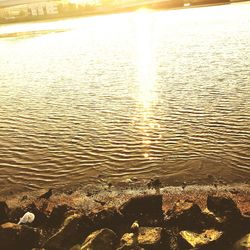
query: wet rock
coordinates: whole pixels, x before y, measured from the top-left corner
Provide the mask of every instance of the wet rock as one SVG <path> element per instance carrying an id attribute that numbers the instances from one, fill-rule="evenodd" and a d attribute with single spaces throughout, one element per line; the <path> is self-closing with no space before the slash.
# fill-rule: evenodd
<path id="1" fill-rule="evenodd" d="M 139 224 L 143 226 L 161 226 L 163 222 L 162 200 L 162 195 L 147 195 L 143 196 L 140 196 L 134 197 L 129 200 L 120 207 L 120 212 L 124 215 L 126 219 L 129 223 L 130 224 L 136 220 L 138 220 Z"/>
<path id="2" fill-rule="evenodd" d="M 196 232 L 186 231 L 181 231 L 180 234 L 180 244 L 181 248 L 185 249 L 196 248 L 202 249 L 203 248 L 207 248 L 211 246 L 211 250 L 212 248 L 216 249 L 216 242 L 223 234 L 222 232 L 212 229 L 210 229 L 205 231 L 200 234 L 194 233 Z"/>
<path id="3" fill-rule="evenodd" d="M 240 216 L 241 214 L 241 213 L 235 202 L 230 198 L 217 196 L 211 196 L 209 195 L 207 199 L 207 208 L 211 211 L 217 216 L 223 217 L 224 216 Z"/>
<path id="4" fill-rule="evenodd" d="M 7 222 L 8 218 L 9 209 L 6 203 L 7 202 L 1 201 L 0 202 L 0 224 L 5 223 L 3 222 Z"/>
<path id="5" fill-rule="evenodd" d="M 250 248 L 250 233 L 249 233 L 243 237 L 238 241 L 234 244 L 233 249 L 234 250 L 249 250 Z"/>
<path id="6" fill-rule="evenodd" d="M 203 227 L 202 222 L 198 219 L 202 217 L 202 213 L 200 207 L 196 204 L 191 201 L 185 200 L 180 200 L 174 204 L 174 207 L 167 212 L 165 218 L 165 224 L 167 228 L 169 228 L 177 226 L 182 230 L 186 229 L 193 230 L 201 230 Z"/>
<path id="7" fill-rule="evenodd" d="M 58 232 L 48 239 L 48 240 L 45 244 L 45 248 L 49 250 L 67 250 L 71 248 L 73 246 L 82 242 L 87 235 L 91 232 L 92 225 L 91 220 L 87 217 L 88 216 L 75 214 L 68 217 Z"/>
<path id="8" fill-rule="evenodd" d="M 49 220 L 48 222 L 49 226 L 53 227 L 57 227 L 61 225 L 65 219 L 66 213 L 71 210 L 73 210 L 74 209 L 70 207 L 65 204 L 63 205 L 59 205 L 53 208 L 53 209 L 50 215 Z"/>
<path id="9" fill-rule="evenodd" d="M 82 245 L 81 250 L 115 250 L 117 245 L 117 237 L 115 233 L 111 230 L 106 228 L 94 232 L 89 235 L 86 239 Z"/>
<path id="10" fill-rule="evenodd" d="M 134 247 L 138 246 L 145 249 L 146 250 L 157 250 L 162 249 L 164 242 L 164 238 L 163 229 L 160 227 L 140 227 L 138 233 L 127 233 L 122 236 L 120 246 L 121 244 L 120 250 L 129 249 L 134 249 Z"/>
<path id="11" fill-rule="evenodd" d="M 7 250 L 29 250 L 33 248 L 38 246 L 39 242 L 40 234 L 38 230 L 27 226 L 18 225 L 13 223 L 5 223 L 0 226 L 0 249 Z"/>

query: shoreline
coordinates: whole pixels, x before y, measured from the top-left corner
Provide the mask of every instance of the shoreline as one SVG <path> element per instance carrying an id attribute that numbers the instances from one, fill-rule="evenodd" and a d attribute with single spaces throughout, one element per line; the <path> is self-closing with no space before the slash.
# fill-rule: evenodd
<path id="1" fill-rule="evenodd" d="M 236 248 L 244 246 L 245 242 L 250 245 L 250 186 L 246 184 L 226 186 L 197 185 L 185 186 L 168 186 L 160 187 L 159 182 L 155 179 L 150 187 L 129 185 L 125 187 L 110 187 L 104 190 L 93 185 L 85 186 L 64 187 L 53 190 L 41 190 L 28 193 L 16 194 L 3 201 L 0 196 L 0 249 L 27 250 L 33 249 L 42 250 L 134 250 L 185 250 L 190 249 L 205 250 L 238 250 L 246 248 Z M 27 213 L 35 216 L 28 222 L 20 223 Z"/>
<path id="2" fill-rule="evenodd" d="M 67 185 L 53 189 L 53 194 L 49 200 L 49 210 L 51 210 L 58 205 L 65 204 L 73 207 L 77 209 L 93 210 L 113 207 L 117 207 L 122 204 L 125 200 L 138 195 L 145 195 L 159 193 L 163 195 L 164 199 L 164 206 L 167 210 L 175 201 L 182 199 L 192 200 L 204 208 L 205 200 L 208 195 L 214 195 L 227 196 L 235 200 L 240 209 L 244 212 L 250 213 L 250 185 L 245 183 L 226 184 L 222 185 L 206 184 L 192 184 L 188 185 L 185 183 L 181 185 L 161 185 L 160 188 L 149 186 L 147 181 L 144 182 L 131 182 L 121 183 L 115 186 L 111 185 L 91 184 L 82 183 Z M 6 192 L 0 192 L 0 200 L 5 200 L 10 207 L 23 206 L 35 202 L 40 195 L 49 190 L 42 187 L 42 189 L 31 191 L 22 189 L 18 191 Z M 105 201 L 104 205 L 100 204 Z"/>

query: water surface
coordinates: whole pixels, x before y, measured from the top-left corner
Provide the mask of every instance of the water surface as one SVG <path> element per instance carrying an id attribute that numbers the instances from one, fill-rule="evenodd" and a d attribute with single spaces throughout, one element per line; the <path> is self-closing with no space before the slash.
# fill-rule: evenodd
<path id="1" fill-rule="evenodd" d="M 142 10 L 137 12 L 124 14 L 72 19 L 60 21 L 5 25 L 0 26 L 0 186 L 10 187 L 18 184 L 32 189 L 65 184 L 79 181 L 93 183 L 108 180 L 114 182 L 136 177 L 140 179 L 158 176 L 170 183 L 186 180 L 206 183 L 212 175 L 219 180 L 230 182 L 247 182 L 250 178 L 250 7 L 250 3 L 214 7 L 155 12 Z"/>

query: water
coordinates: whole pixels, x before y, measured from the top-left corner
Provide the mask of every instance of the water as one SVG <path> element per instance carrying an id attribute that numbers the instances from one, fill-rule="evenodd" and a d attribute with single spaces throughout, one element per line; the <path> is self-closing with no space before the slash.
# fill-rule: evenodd
<path id="1" fill-rule="evenodd" d="M 203 183 L 213 176 L 218 179 L 228 182 L 245 182 L 250 180 L 250 10 L 250 3 L 203 8 L 157 12 L 142 10 L 132 13 L 47 22 L 6 25 L 0 27 L 0 187 L 10 187 L 17 185 L 32 189 L 78 182 L 92 183 L 106 181 L 118 182 L 134 177 L 141 179 L 157 176 L 169 183 L 173 183 L 185 180 Z"/>

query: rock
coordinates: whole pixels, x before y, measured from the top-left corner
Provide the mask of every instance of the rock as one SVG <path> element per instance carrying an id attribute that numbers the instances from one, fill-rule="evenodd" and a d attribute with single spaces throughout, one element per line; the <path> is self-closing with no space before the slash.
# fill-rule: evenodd
<path id="1" fill-rule="evenodd" d="M 164 239 L 163 230 L 161 227 L 140 227 L 138 233 L 126 233 L 122 236 L 120 244 L 122 246 L 118 249 L 132 249 L 137 246 L 141 247 L 142 248 L 153 250 L 153 249 L 157 250 L 162 249 L 164 243 Z"/>
<path id="2" fill-rule="evenodd" d="M 159 178 L 155 178 L 157 179 L 151 179 L 147 184 L 148 188 L 150 189 L 150 188 L 154 189 L 159 190 L 162 185 Z"/>
<path id="3" fill-rule="evenodd" d="M 225 218 L 216 216 L 215 214 L 206 208 L 203 210 L 203 214 L 212 218 L 216 220 L 216 221 L 220 226 L 225 220 Z"/>
<path id="4" fill-rule="evenodd" d="M 79 244 L 75 245 L 71 248 L 69 249 L 72 250 L 81 250 L 81 246 L 82 245 Z"/>
<path id="5" fill-rule="evenodd" d="M 249 250 L 250 248 L 250 233 L 249 233 L 246 235 L 234 244 L 233 249 L 234 250 Z"/>
<path id="6" fill-rule="evenodd" d="M 230 198 L 214 196 L 208 196 L 207 201 L 207 206 L 209 210 L 213 212 L 216 216 L 220 218 L 221 222 L 221 230 L 225 231 L 225 236 L 229 245 L 232 245 L 232 243 L 238 240 L 245 235 L 245 234 L 249 232 L 250 224 L 250 218 L 247 216 L 242 215 L 240 210 L 237 206 L 235 202 Z"/>
<path id="7" fill-rule="evenodd" d="M 221 217 L 226 216 L 240 216 L 241 214 L 241 213 L 235 202 L 230 198 L 217 196 L 211 196 L 209 195 L 207 199 L 207 208 L 211 211 L 217 216 Z"/>
<path id="8" fill-rule="evenodd" d="M 131 226 L 131 232 L 137 234 L 139 231 L 139 225 L 138 221 L 135 221 Z"/>
<path id="9" fill-rule="evenodd" d="M 88 236 L 82 245 L 81 250 L 115 250 L 117 245 L 117 237 L 115 233 L 112 230 L 105 228 L 94 232 Z"/>
<path id="10" fill-rule="evenodd" d="M 243 214 L 242 217 L 242 222 L 245 233 L 248 233 L 250 230 L 250 215 Z"/>
<path id="11" fill-rule="evenodd" d="M 182 230 L 202 230 L 203 225 L 202 224 L 200 220 L 202 216 L 202 214 L 201 210 L 198 205 L 192 202 L 193 201 L 184 200 L 180 200 L 174 204 L 174 207 L 167 212 L 165 218 L 165 224 L 167 228 L 169 228 L 177 226 Z"/>
<path id="12" fill-rule="evenodd" d="M 48 222 L 49 226 L 53 227 L 57 227 L 61 225 L 65 219 L 66 213 L 71 210 L 73 210 L 74 209 L 70 207 L 65 204 L 63 205 L 59 205 L 53 208 L 53 209 L 50 215 L 49 220 Z"/>
<path id="13" fill-rule="evenodd" d="M 118 233 L 128 228 L 129 224 L 126 221 L 124 217 L 117 209 L 111 208 L 109 209 L 104 209 L 100 211 L 97 213 L 93 213 L 89 215 L 90 220 L 91 219 L 93 226 L 92 230 L 94 231 L 103 228 L 109 228 L 114 231 Z"/>
<path id="14" fill-rule="evenodd" d="M 120 212 L 124 215 L 126 219 L 129 223 L 130 224 L 136 220 L 138 220 L 139 224 L 142 226 L 161 226 L 163 222 L 162 200 L 162 195 L 143 195 L 145 196 L 140 196 L 134 197 L 129 200 L 120 207 Z"/>
<path id="15" fill-rule="evenodd" d="M 167 250 L 179 250 L 178 238 L 179 234 L 178 228 L 173 228 L 170 230 L 166 230 L 166 246 L 168 246 Z"/>
<path id="16" fill-rule="evenodd" d="M 5 223 L 3 222 L 7 222 L 8 218 L 9 209 L 6 203 L 7 202 L 1 201 L 0 202 L 0 224 Z"/>
<path id="17" fill-rule="evenodd" d="M 40 199 L 49 199 L 52 195 L 53 194 L 52 189 L 49 189 L 49 190 L 37 198 Z"/>
<path id="18" fill-rule="evenodd" d="M 18 223 L 20 219 L 25 213 L 26 212 L 24 208 L 18 207 L 11 209 L 9 213 L 9 221 L 13 222 L 14 223 Z"/>
<path id="19" fill-rule="evenodd" d="M 82 242 L 87 235 L 91 232 L 92 224 L 91 220 L 86 216 L 84 215 L 79 215 L 76 214 L 69 216 L 65 221 L 59 231 L 50 238 L 48 240 L 45 244 L 45 249 L 52 250 L 67 250 L 71 248 L 73 246 Z"/>
<path id="20" fill-rule="evenodd" d="M 34 214 L 35 216 L 35 218 L 31 225 L 35 227 L 43 226 L 41 227 L 43 227 L 47 225 L 48 221 L 48 216 L 35 205 L 35 203 L 33 203 L 29 205 L 23 210 L 26 212 L 30 212 Z"/>
<path id="21" fill-rule="evenodd" d="M 185 249 L 196 248 L 200 248 L 205 246 L 207 247 L 212 244 L 213 244 L 214 249 L 216 249 L 215 242 L 224 234 L 221 232 L 213 229 L 209 229 L 200 234 L 194 233 L 196 232 L 186 231 L 181 231 L 180 234 L 180 246 Z"/>
<path id="22" fill-rule="evenodd" d="M 33 248 L 38 246 L 39 240 L 40 238 L 40 234 L 38 230 L 24 225 L 19 225 L 12 223 L 5 223 L 0 226 L 0 249 L 7 250 L 29 250 Z"/>
<path id="23" fill-rule="evenodd" d="M 125 233 L 122 237 L 120 242 L 121 248 L 120 246 L 119 250 L 131 249 L 136 246 L 138 246 L 138 240 L 137 236 L 139 235 L 132 233 Z"/>

